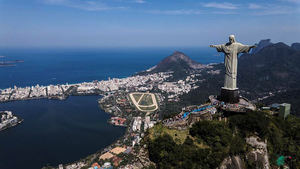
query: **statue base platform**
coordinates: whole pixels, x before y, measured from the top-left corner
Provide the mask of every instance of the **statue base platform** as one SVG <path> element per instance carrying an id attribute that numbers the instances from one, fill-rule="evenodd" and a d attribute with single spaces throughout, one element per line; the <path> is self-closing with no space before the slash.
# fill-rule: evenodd
<path id="1" fill-rule="evenodd" d="M 247 99 L 243 97 L 239 97 L 239 101 L 236 103 L 231 103 L 227 102 L 227 103 L 223 101 L 219 100 L 219 95 L 218 97 L 213 95 L 209 96 L 209 99 L 212 105 L 213 105 L 217 108 L 222 110 L 226 112 L 243 113 L 247 113 L 247 112 L 256 110 L 256 106 Z"/>
<path id="2" fill-rule="evenodd" d="M 226 103 L 238 103 L 239 101 L 240 95 L 239 97 L 239 92 L 238 88 L 234 89 L 232 89 L 222 88 L 221 91 L 221 95 L 219 97 L 220 100 Z"/>

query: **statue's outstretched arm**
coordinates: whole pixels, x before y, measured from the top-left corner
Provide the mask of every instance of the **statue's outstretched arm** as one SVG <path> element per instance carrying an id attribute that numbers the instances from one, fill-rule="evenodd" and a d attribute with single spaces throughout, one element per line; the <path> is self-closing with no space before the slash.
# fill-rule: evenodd
<path id="1" fill-rule="evenodd" d="M 223 47 L 223 45 L 210 45 L 210 47 L 215 48 L 217 48 L 215 49 L 219 52 L 224 52 Z"/>

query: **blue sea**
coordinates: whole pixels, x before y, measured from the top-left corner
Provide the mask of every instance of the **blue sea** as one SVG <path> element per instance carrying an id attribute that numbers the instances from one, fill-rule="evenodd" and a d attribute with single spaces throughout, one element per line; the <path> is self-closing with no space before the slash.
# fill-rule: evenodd
<path id="1" fill-rule="evenodd" d="M 38 100 L 18 101 L 0 104 L 0 110 L 11 110 L 15 114 L 24 119 L 22 124 L 8 130 L 0 132 L 0 169 L 37 169 L 47 165 L 56 166 L 62 163 L 69 163 L 83 158 L 104 148 L 118 139 L 125 133 L 125 128 L 113 126 L 107 123 L 110 116 L 99 108 L 97 102 L 100 96 L 72 96 L 63 101 L 42 99 Z M 24 60 L 24 63 L 18 63 L 13 67 L 0 67 L 0 89 L 11 87 L 15 85 L 19 87 L 30 86 L 38 84 L 42 85 L 86 82 L 97 80 L 105 80 L 109 78 L 120 78 L 132 75 L 140 71 L 145 70 L 155 65 L 165 57 L 170 55 L 176 50 L 183 52 L 189 56 L 194 60 L 204 64 L 222 62 L 223 57 L 217 54 L 215 50 L 201 47 L 197 48 L 180 48 L 171 47 L 167 48 L 120 48 L 96 49 L 0 49 L 0 55 L 6 58 L 0 58 L 0 61 L 11 60 Z"/>

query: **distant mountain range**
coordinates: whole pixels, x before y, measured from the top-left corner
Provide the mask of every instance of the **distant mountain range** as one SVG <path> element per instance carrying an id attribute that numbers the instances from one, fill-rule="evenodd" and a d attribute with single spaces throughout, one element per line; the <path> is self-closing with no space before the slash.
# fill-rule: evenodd
<path id="1" fill-rule="evenodd" d="M 299 93 L 300 89 L 300 43 L 294 43 L 290 46 L 287 45 L 281 42 L 277 43 L 272 43 L 270 39 L 262 40 L 257 44 L 257 47 L 248 54 L 244 54 L 239 57 L 238 66 L 238 86 L 240 89 L 242 95 L 252 100 L 264 96 L 270 92 L 275 94 L 281 92 L 280 95 L 283 95 L 285 91 L 290 97 L 285 97 L 285 99 L 278 100 L 278 102 L 289 102 L 300 105 L 300 97 Z M 224 67 L 223 63 L 213 65 L 203 65 L 192 60 L 187 56 L 184 53 L 176 51 L 171 55 L 162 60 L 159 64 L 142 73 L 151 73 L 158 72 L 173 71 L 175 79 L 183 79 L 190 73 L 199 71 L 202 76 L 199 77 L 206 80 L 200 84 L 198 89 L 192 90 L 189 94 L 182 96 L 182 99 L 187 99 L 192 104 L 200 103 L 206 100 L 209 94 L 218 94 L 221 87 L 222 87 L 224 79 Z M 221 70 L 220 74 L 213 74 L 206 73 L 211 70 Z M 292 109 L 300 113 L 300 106 L 298 109 L 296 105 Z M 293 91 L 297 91 L 293 97 Z M 200 71 L 204 69 L 208 71 Z M 273 100 L 270 97 L 268 100 Z"/>
<path id="2" fill-rule="evenodd" d="M 275 90 L 291 90 L 299 87 L 300 81 L 300 66 L 299 68 L 300 60 L 300 51 L 296 50 L 293 48 L 281 42 L 274 44 L 270 44 L 260 50 L 256 53 L 252 54 L 245 54 L 240 57 L 238 67 L 238 84 L 240 88 L 244 88 L 253 92 L 256 91 Z"/>
<path id="3" fill-rule="evenodd" d="M 271 92 L 276 95 L 270 97 L 263 101 L 268 104 L 276 102 L 282 103 L 283 102 L 287 102 L 292 103 L 292 110 L 300 115 L 300 97 L 299 93 L 300 89 L 300 52 L 299 47 L 300 43 L 295 43 L 289 46 L 281 42 L 274 44 L 269 44 L 256 53 L 252 54 L 245 54 L 241 56 L 239 60 L 238 71 L 238 86 L 242 89 L 250 93 L 245 95 L 250 98 L 254 99 L 261 96 L 262 93 Z"/>

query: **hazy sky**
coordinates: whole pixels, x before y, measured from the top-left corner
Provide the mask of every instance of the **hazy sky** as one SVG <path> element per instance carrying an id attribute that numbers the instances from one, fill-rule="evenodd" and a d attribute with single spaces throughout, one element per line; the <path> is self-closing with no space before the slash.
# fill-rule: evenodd
<path id="1" fill-rule="evenodd" d="M 235 34 L 237 41 L 244 43 L 255 43 L 262 39 L 270 38 L 274 42 L 282 41 L 288 44 L 295 42 L 300 42 L 300 0 L 255 0 L 251 1 L 241 0 L 219 0 L 211 1 L 207 0 L 203 1 L 199 0 L 0 0 L 0 47 L 102 47 L 169 46 L 206 46 L 226 42 L 229 34 Z"/>

